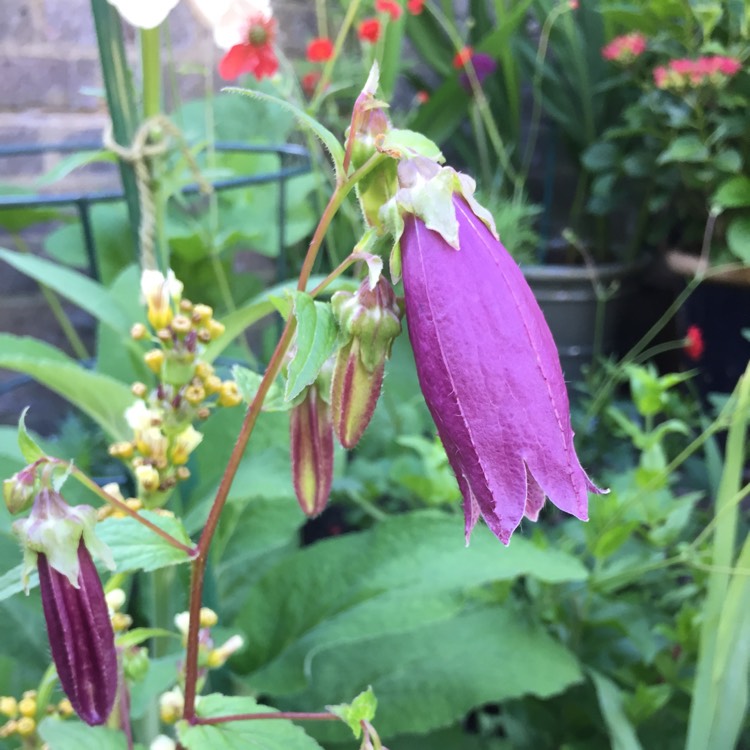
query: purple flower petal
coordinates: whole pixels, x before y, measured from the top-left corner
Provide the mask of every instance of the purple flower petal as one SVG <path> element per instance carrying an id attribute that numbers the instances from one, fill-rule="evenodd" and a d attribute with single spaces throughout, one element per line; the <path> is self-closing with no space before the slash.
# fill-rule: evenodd
<path id="1" fill-rule="evenodd" d="M 474 68 L 478 83 L 482 85 L 485 79 L 497 69 L 497 63 L 493 57 L 485 53 L 478 52 L 473 54 L 470 59 L 471 64 Z M 471 92 L 471 83 L 468 74 L 464 71 L 459 76 L 459 83 L 466 91 Z"/>
<path id="2" fill-rule="evenodd" d="M 77 588 L 72 585 L 68 578 L 50 565 L 45 554 L 40 552 L 37 560 L 42 601 L 52 655 L 62 687 L 77 714 L 89 725 L 99 725 L 105 723 L 113 708 L 117 692 L 118 672 L 114 635 L 101 582 L 91 557 L 83 542 L 79 542 L 78 557 L 80 568 Z"/>
<path id="3" fill-rule="evenodd" d="M 599 492 L 583 471 L 574 449 L 567 393 L 557 351 L 544 317 L 518 266 L 462 197 L 453 195 L 459 228 L 459 251 L 451 247 L 441 235 L 427 228 L 421 218 L 407 214 L 401 241 L 407 320 L 421 387 L 463 494 L 467 541 L 481 511 L 490 529 L 505 545 L 525 514 L 535 521 L 546 495 L 559 508 L 586 521 L 588 491 Z"/>

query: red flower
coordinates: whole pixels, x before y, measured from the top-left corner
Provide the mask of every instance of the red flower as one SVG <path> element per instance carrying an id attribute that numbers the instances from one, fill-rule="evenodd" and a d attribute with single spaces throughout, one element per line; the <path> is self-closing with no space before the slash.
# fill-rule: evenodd
<path id="1" fill-rule="evenodd" d="M 399 2 L 395 0 L 376 0 L 375 5 L 376 11 L 389 14 L 392 20 L 398 20 L 402 13 L 402 8 Z"/>
<path id="2" fill-rule="evenodd" d="M 360 40 L 369 42 L 374 44 L 379 39 L 381 31 L 381 26 L 380 21 L 376 18 L 366 18 L 360 24 L 358 30 L 358 36 Z"/>
<path id="3" fill-rule="evenodd" d="M 219 66 L 219 73 L 224 80 L 233 80 L 243 73 L 250 73 L 259 80 L 266 76 L 273 76 L 278 71 L 278 61 L 273 48 L 276 29 L 275 19 L 260 15 L 250 20 L 246 42 L 232 46 L 220 61 Z"/>
<path id="4" fill-rule="evenodd" d="M 303 91 L 308 98 L 312 97 L 314 93 L 321 76 L 319 71 L 311 71 L 304 75 L 301 80 L 301 84 Z"/>
<path id="5" fill-rule="evenodd" d="M 418 104 L 424 104 L 428 101 L 430 97 L 429 93 L 425 90 L 421 90 L 416 93 L 415 98 Z"/>
<path id="6" fill-rule="evenodd" d="M 309 43 L 306 51 L 307 59 L 311 62 L 325 62 L 331 58 L 333 54 L 333 43 L 329 38 L 325 37 L 312 39 Z"/>
<path id="7" fill-rule="evenodd" d="M 690 325 L 687 330 L 683 348 L 688 358 L 694 361 L 698 361 L 702 357 L 705 348 L 702 331 L 697 325 Z"/>
<path id="8" fill-rule="evenodd" d="M 627 34 L 616 37 L 601 50 L 602 58 L 624 64 L 632 62 L 645 51 L 647 45 L 646 38 L 641 34 L 637 32 Z"/>
<path id="9" fill-rule="evenodd" d="M 407 0 L 407 8 L 409 12 L 414 15 L 418 15 L 422 13 L 425 2 L 425 0 Z"/>
<path id="10" fill-rule="evenodd" d="M 570 9 L 573 10 L 577 10 L 579 7 L 579 1 L 577 0 L 569 0 L 568 4 Z"/>
<path id="11" fill-rule="evenodd" d="M 456 54 L 453 59 L 453 64 L 454 68 L 459 69 L 464 68 L 471 59 L 473 53 L 473 49 L 469 46 L 465 46 L 458 52 Z"/>

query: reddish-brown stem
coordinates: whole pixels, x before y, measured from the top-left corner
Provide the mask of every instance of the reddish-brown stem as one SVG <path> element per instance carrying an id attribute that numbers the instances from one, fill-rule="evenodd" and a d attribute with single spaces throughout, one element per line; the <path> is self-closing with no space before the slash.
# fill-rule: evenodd
<path id="1" fill-rule="evenodd" d="M 230 456 L 198 544 L 197 553 L 192 568 L 189 610 L 189 626 L 186 649 L 185 688 L 183 717 L 192 723 L 196 720 L 195 703 L 197 689 L 200 609 L 209 549 L 230 489 L 267 394 L 281 369 L 284 357 L 291 342 L 296 328 L 296 319 L 290 315 L 268 365 L 257 392 L 246 413 L 241 429 Z M 351 175 L 348 181 L 338 186 L 330 198 L 312 238 L 301 270 L 297 287 L 300 292 L 305 290 L 316 258 L 326 232 L 334 215 L 358 180 L 374 168 L 385 156 L 377 154 Z"/>
<path id="2" fill-rule="evenodd" d="M 55 463 L 67 467 L 70 471 L 72 476 L 109 504 L 137 521 L 158 535 L 171 545 L 184 552 L 190 557 L 195 557 L 197 550 L 183 543 L 155 524 L 142 516 L 122 501 L 106 492 L 79 469 L 70 463 L 57 459 L 50 459 L 50 463 Z"/>
<path id="3" fill-rule="evenodd" d="M 293 720 L 318 721 L 335 721 L 341 719 L 334 714 L 325 712 L 324 713 L 304 712 L 266 712 L 264 713 L 248 713 L 206 718 L 196 717 L 190 722 L 195 725 L 212 725 L 236 721 L 259 720 L 272 720 L 276 719 Z"/>

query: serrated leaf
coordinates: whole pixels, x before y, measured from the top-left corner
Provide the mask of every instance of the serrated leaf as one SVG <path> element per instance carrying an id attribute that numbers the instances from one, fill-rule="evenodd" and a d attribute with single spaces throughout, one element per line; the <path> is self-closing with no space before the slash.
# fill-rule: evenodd
<path id="1" fill-rule="evenodd" d="M 334 351 L 338 335 L 338 328 L 330 304 L 314 301 L 309 294 L 297 291 L 294 295 L 294 314 L 297 321 L 296 352 L 288 367 L 288 377 L 284 397 L 290 402 L 306 388 L 314 382 L 324 364 Z"/>
<path id="2" fill-rule="evenodd" d="M 263 378 L 261 374 L 235 364 L 232 368 L 232 376 L 236 383 L 245 402 L 249 405 L 253 401 Z M 288 411 L 292 406 L 291 402 L 285 400 L 282 388 L 278 382 L 273 382 L 270 387 L 263 404 L 262 410 L 267 412 L 280 411 Z"/>
<path id="3" fill-rule="evenodd" d="M 30 407 L 26 406 L 23 410 L 19 418 L 18 429 L 18 446 L 26 462 L 31 464 L 44 455 L 44 452 L 28 433 L 25 422 L 25 418 Z"/>
<path id="4" fill-rule="evenodd" d="M 214 725 L 190 725 L 184 721 L 177 723 L 177 733 L 180 743 L 188 750 L 263 750 L 321 750 L 320 745 L 307 735 L 302 728 L 287 720 L 257 720 L 228 722 Z M 247 697 L 229 697 L 217 694 L 200 697 L 196 707 L 197 716 L 206 718 L 249 713 L 271 712 L 276 710 L 262 705 Z"/>
<path id="5" fill-rule="evenodd" d="M 44 719 L 40 724 L 38 729 L 41 739 L 46 743 L 50 750 L 127 750 L 128 744 L 124 732 L 103 727 L 92 727 L 78 721 L 64 720 L 49 717 Z"/>
<path id="6" fill-rule="evenodd" d="M 349 727 L 357 739 L 361 738 L 362 730 L 361 722 L 364 721 L 370 722 L 374 719 L 377 707 L 377 700 L 371 687 L 369 687 L 353 699 L 350 704 L 339 704 L 327 706 L 327 709 L 343 720 Z"/>
<path id="7" fill-rule="evenodd" d="M 317 137 L 328 151 L 333 162 L 337 178 L 344 176 L 343 164 L 344 150 L 335 135 L 316 120 L 291 102 L 256 90 L 243 89 L 235 87 L 226 87 L 224 91 L 254 98 L 259 100 L 273 103 L 292 113 L 300 126 Z"/>
<path id="8" fill-rule="evenodd" d="M 175 547 L 147 527 L 130 517 L 118 518 L 111 517 L 97 524 L 96 530 L 97 536 L 108 545 L 113 555 L 118 571 L 128 571 L 139 570 L 150 571 L 177 564 L 189 562 L 190 558 L 186 552 Z M 184 544 L 191 547 L 192 543 L 179 519 L 172 517 L 159 515 L 152 511 L 142 511 L 141 515 Z"/>

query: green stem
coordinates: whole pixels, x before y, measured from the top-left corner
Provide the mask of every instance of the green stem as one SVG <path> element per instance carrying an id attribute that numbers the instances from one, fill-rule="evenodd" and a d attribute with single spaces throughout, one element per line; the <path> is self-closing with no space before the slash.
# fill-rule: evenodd
<path id="1" fill-rule="evenodd" d="M 140 34 L 143 83 L 143 117 L 147 120 L 162 114 L 162 75 L 160 55 L 160 31 L 158 27 L 151 29 L 141 29 Z M 151 189 L 153 193 L 155 237 L 155 259 L 142 258 L 143 268 L 153 266 L 165 271 L 169 266 L 169 252 L 165 228 L 165 203 L 162 179 L 163 157 L 158 155 L 151 158 L 150 163 Z M 156 131 L 151 133 L 150 139 L 151 143 L 158 142 L 163 135 Z"/>

